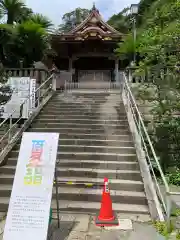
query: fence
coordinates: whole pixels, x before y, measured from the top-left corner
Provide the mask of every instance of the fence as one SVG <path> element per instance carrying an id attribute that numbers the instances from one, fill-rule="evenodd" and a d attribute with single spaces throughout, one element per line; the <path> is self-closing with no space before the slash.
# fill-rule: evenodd
<path id="1" fill-rule="evenodd" d="M 33 94 L 28 96 L 23 102 L 20 107 L 21 111 L 20 110 L 20 115 L 15 120 L 13 117 L 18 110 L 19 113 L 19 108 L 14 110 L 13 112 L 9 114 L 9 116 L 0 123 L 0 131 L 1 133 L 0 138 L 0 163 L 1 165 L 3 159 L 1 159 L 1 157 L 3 154 L 7 146 L 13 142 L 15 137 L 26 123 L 33 113 L 38 110 L 38 109 L 41 105 L 46 97 L 54 90 L 56 90 L 55 81 L 55 80 L 52 74 L 51 76 L 35 90 L 35 97 L 36 95 L 35 102 L 35 106 L 37 106 L 33 109 L 31 108 L 32 98 L 34 96 L 34 92 Z M 31 110 L 29 113 L 29 118 L 26 120 L 22 118 L 22 111 L 24 104 L 28 104 Z"/>
<path id="2" fill-rule="evenodd" d="M 31 68 L 6 68 L 5 70 L 8 76 L 13 77 L 28 77 L 37 79 L 37 81 L 40 85 L 44 80 L 45 78 L 46 80 L 49 75 L 49 73 L 47 71 L 39 69 Z"/>

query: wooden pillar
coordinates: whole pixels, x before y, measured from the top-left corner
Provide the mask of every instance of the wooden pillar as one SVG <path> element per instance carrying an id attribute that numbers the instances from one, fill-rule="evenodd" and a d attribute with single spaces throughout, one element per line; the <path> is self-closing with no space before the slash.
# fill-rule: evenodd
<path id="1" fill-rule="evenodd" d="M 78 82 L 78 69 L 75 68 L 75 66 L 74 66 L 74 70 L 72 74 L 74 74 L 74 80 L 75 82 Z M 78 60 L 78 57 L 74 55 L 72 56 L 72 70 L 73 70 L 73 63 L 74 61 Z M 75 65 L 75 64 L 74 64 Z"/>
<path id="2" fill-rule="evenodd" d="M 69 72 L 72 72 L 72 62 L 73 62 L 71 57 L 70 59 L 69 57 Z"/>
<path id="3" fill-rule="evenodd" d="M 116 58 L 115 61 L 115 81 L 118 82 L 119 80 L 119 59 Z"/>
<path id="4" fill-rule="evenodd" d="M 69 71 L 71 75 L 71 83 L 72 81 L 72 64 L 73 62 L 71 56 L 69 59 Z"/>

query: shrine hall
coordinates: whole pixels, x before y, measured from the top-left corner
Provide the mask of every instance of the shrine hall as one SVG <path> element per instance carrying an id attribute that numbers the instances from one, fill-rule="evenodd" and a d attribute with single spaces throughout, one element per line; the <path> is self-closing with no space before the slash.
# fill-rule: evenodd
<path id="1" fill-rule="evenodd" d="M 123 69 L 125 63 L 119 60 L 117 56 L 114 51 L 117 47 L 119 42 L 123 41 L 123 34 L 118 31 L 104 21 L 98 9 L 94 5 L 88 17 L 80 24 L 73 28 L 70 32 L 61 34 L 52 35 L 52 48 L 56 51 L 57 55 L 55 62 L 56 66 L 62 71 L 68 71 L 70 74 L 73 82 L 90 81 L 102 80 L 103 81 L 118 81 L 118 74 L 120 69 Z"/>

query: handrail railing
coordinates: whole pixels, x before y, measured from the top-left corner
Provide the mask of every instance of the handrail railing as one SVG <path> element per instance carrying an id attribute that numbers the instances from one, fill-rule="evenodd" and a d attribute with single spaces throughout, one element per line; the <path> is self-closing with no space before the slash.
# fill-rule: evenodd
<path id="1" fill-rule="evenodd" d="M 151 175 L 153 180 L 154 188 L 156 192 L 159 201 L 163 210 L 163 214 L 164 214 L 166 219 L 169 221 L 171 215 L 172 201 L 171 197 L 174 195 L 180 195 L 180 193 L 176 192 L 177 193 L 170 192 L 170 189 L 163 172 L 157 156 L 154 149 L 151 141 L 145 126 L 140 112 L 139 111 L 134 97 L 129 86 L 126 76 L 124 72 L 123 79 L 122 95 L 126 110 L 126 111 L 129 116 L 129 117 L 128 121 L 133 123 L 133 127 L 131 130 L 131 132 L 133 128 L 133 135 L 135 143 L 135 144 L 139 144 L 140 148 L 143 153 L 144 160 L 147 161 Z M 162 184 L 164 185 L 165 193 L 162 189 L 157 178 L 153 167 L 154 163 L 155 163 L 159 172 Z"/>
<path id="2" fill-rule="evenodd" d="M 45 81 L 31 94 L 24 100 L 18 109 L 14 109 L 7 117 L 7 118 L 3 120 L 0 124 L 0 156 L 6 146 L 12 142 L 15 135 L 21 128 L 24 123 L 25 120 L 22 115 L 23 110 L 23 106 L 28 105 L 30 110 L 28 119 L 34 112 L 40 106 L 43 101 L 48 95 L 50 92 L 56 89 L 53 74 Z M 34 96 L 35 96 L 34 103 L 34 108 L 31 103 Z M 19 117 L 14 117 L 14 115 L 19 115 Z M 23 122 L 20 121 L 22 120 Z M 1 164 L 1 159 L 0 162 Z"/>

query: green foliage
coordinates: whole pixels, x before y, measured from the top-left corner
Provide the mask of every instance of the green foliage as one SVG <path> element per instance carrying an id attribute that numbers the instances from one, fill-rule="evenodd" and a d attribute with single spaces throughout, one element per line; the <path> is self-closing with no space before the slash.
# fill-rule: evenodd
<path id="1" fill-rule="evenodd" d="M 19 0 L 0 0 L 0 8 L 3 15 L 6 15 L 7 13 L 7 24 L 13 24 L 13 22 L 17 19 L 15 18 L 19 18 L 19 14 L 21 14 L 21 10 L 25 8 L 25 3 L 24 5 L 23 1 Z"/>
<path id="2" fill-rule="evenodd" d="M 156 221 L 154 222 L 153 223 L 154 227 L 156 228 L 159 233 L 163 236 L 168 237 L 171 232 L 172 234 L 173 229 L 174 231 L 174 227 L 171 221 L 170 225 L 170 229 L 169 230 L 166 222 L 162 222 Z"/>
<path id="3" fill-rule="evenodd" d="M 122 33 L 128 33 L 131 29 L 131 24 L 132 26 L 130 19 L 130 17 L 128 13 L 129 13 L 129 8 L 126 8 L 122 10 L 119 14 L 115 14 L 109 19 L 107 23 L 112 26 L 117 30 L 121 32 Z"/>
<path id="4" fill-rule="evenodd" d="M 172 171 L 167 174 L 166 175 L 166 176 L 168 183 L 173 185 L 180 186 L 180 169 L 176 168 L 175 171 Z"/>
<path id="5" fill-rule="evenodd" d="M 84 20 L 86 19 L 90 12 L 91 11 L 87 9 L 77 8 L 74 11 L 70 12 L 69 12 L 63 15 L 62 20 L 63 20 L 63 24 L 59 25 L 59 29 L 58 31 L 62 33 L 63 32 L 68 32 L 75 26 L 79 24 Z"/>
<path id="6" fill-rule="evenodd" d="M 23 59 L 23 65 L 28 68 L 35 61 L 41 60 L 44 51 L 50 47 L 50 41 L 48 33 L 53 25 L 51 21 L 46 17 L 40 14 L 33 14 L 32 9 L 26 7 L 26 5 L 20 0 L 0 0 L 0 18 L 7 14 L 7 24 L 0 24 L 0 60 L 5 66 L 12 67 L 19 67 L 19 61 Z"/>
<path id="7" fill-rule="evenodd" d="M 176 237 L 177 240 L 180 239 L 180 231 L 178 231 Z"/>
<path id="8" fill-rule="evenodd" d="M 174 55 L 179 49 L 179 44 L 180 24 L 179 20 L 180 14 L 180 0 L 141 0 L 139 7 L 138 22 L 137 35 L 137 39 L 135 47 L 137 52 L 139 53 L 144 63 L 144 67 L 150 67 L 156 63 L 163 61 L 167 64 L 173 65 L 174 63 L 179 61 L 178 57 Z M 128 57 L 132 54 L 133 46 L 132 37 L 126 36 L 124 43 L 120 44 L 118 50 L 116 51 L 118 55 L 124 54 Z"/>
<path id="9" fill-rule="evenodd" d="M 127 58 L 132 59 L 134 51 L 134 46 L 132 34 L 128 34 L 126 37 L 124 42 L 123 43 L 119 43 L 118 46 L 120 47 L 115 50 L 115 51 L 117 54 L 118 55 L 119 55 L 121 59 L 125 59 Z"/>
<path id="10" fill-rule="evenodd" d="M 170 225 L 168 230 L 168 226 L 166 222 L 154 221 L 153 224 L 156 229 L 158 232 L 160 234 L 166 238 L 164 239 L 176 239 L 176 240 L 180 239 L 180 231 L 175 229 L 175 227 L 172 221 L 170 221 Z M 178 216 L 177 214 L 176 216 Z"/>
<path id="11" fill-rule="evenodd" d="M 15 26 L 16 34 L 16 38 L 14 42 L 15 43 L 11 48 L 14 54 L 17 58 L 18 59 L 24 59 L 24 61 L 25 65 L 30 65 L 32 62 L 32 58 L 35 62 L 41 59 L 43 55 L 43 51 L 47 48 L 48 48 L 48 36 L 44 28 L 43 28 L 38 24 L 31 21 L 28 21 L 21 24 L 19 24 Z M 25 58 L 23 57 L 26 56 Z"/>
<path id="12" fill-rule="evenodd" d="M 147 101 L 151 102 L 151 111 L 153 115 L 153 124 L 152 122 L 153 130 L 153 135 L 151 139 L 153 142 L 154 147 L 158 156 L 159 156 L 160 162 L 164 172 L 169 173 L 171 168 L 175 167 L 177 168 L 177 172 L 175 171 L 172 175 L 168 175 L 169 183 L 175 183 L 179 185 L 178 180 L 180 175 L 177 173 L 180 167 L 179 158 L 180 160 L 180 118 L 174 116 L 175 112 L 179 112 L 179 100 L 180 96 L 179 92 L 172 89 L 170 83 L 166 82 L 166 80 L 157 78 L 155 74 L 155 79 L 157 80 L 156 84 L 148 83 L 139 87 L 135 97 L 142 99 L 144 102 Z M 164 82 L 163 86 L 161 82 Z"/>
<path id="13" fill-rule="evenodd" d="M 9 77 L 7 73 L 5 71 L 2 64 L 0 64 L 0 83 L 1 85 L 7 82 L 8 81 L 8 77 Z"/>
<path id="14" fill-rule="evenodd" d="M 171 214 L 171 216 L 175 216 L 176 217 L 180 216 L 180 209 L 178 208 L 175 209 L 174 208 Z"/>
<path id="15" fill-rule="evenodd" d="M 47 30 L 50 30 L 53 26 L 52 22 L 45 16 L 44 16 L 41 14 L 37 14 L 39 13 L 30 15 L 29 20 L 28 18 L 29 22 L 31 22 L 37 24 L 38 24 L 43 28 Z"/>
<path id="16" fill-rule="evenodd" d="M 179 19 L 180 15 L 180 0 L 141 0 L 139 8 L 137 31 L 137 39 L 135 47 L 136 51 L 140 57 L 137 63 L 138 67 L 134 74 L 137 76 L 146 76 L 146 84 L 142 86 L 138 89 L 137 97 L 144 101 L 152 102 L 153 128 L 153 134 L 152 139 L 156 152 L 160 159 L 161 165 L 166 173 L 169 183 L 179 184 L 179 179 L 180 177 L 178 172 L 180 168 L 179 160 L 180 158 L 180 118 L 176 117 L 176 114 L 180 112 L 180 82 L 179 78 L 180 68 L 180 48 L 179 44 L 180 36 L 180 23 Z M 130 59 L 132 58 L 133 46 L 132 34 L 129 34 L 119 46 L 116 52 L 119 56 L 123 55 Z M 172 172 L 174 166 L 176 170 Z"/>
<path id="17" fill-rule="evenodd" d="M 10 75 L 6 73 L 4 68 L 3 67 L 1 63 L 0 65 L 0 115 L 1 117 L 2 108 L 1 110 L 1 105 L 2 105 L 8 102 L 11 98 L 13 90 L 11 89 L 9 85 L 6 84 Z"/>

